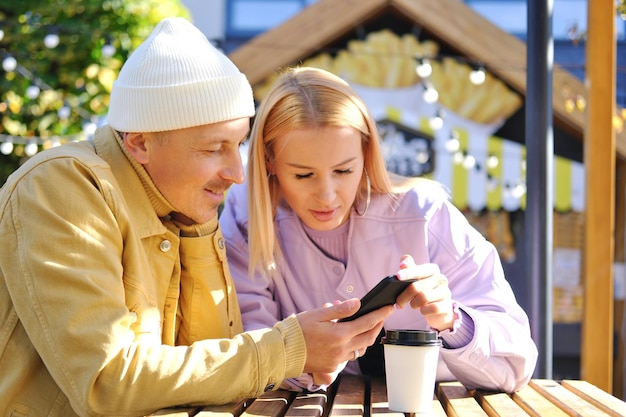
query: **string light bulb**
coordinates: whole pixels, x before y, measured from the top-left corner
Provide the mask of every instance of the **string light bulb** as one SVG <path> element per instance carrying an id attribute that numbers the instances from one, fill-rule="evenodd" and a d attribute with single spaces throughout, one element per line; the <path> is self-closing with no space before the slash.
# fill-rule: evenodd
<path id="1" fill-rule="evenodd" d="M 498 157 L 494 155 L 490 155 L 487 159 L 487 160 L 486 164 L 489 169 L 496 169 L 499 164 L 499 159 Z"/>
<path id="2" fill-rule="evenodd" d="M 27 87 L 26 92 L 26 96 L 30 99 L 35 99 L 39 96 L 40 92 L 40 88 L 39 87 L 35 85 L 30 85 L 32 86 Z"/>
<path id="3" fill-rule="evenodd" d="M 433 118 L 431 118 L 429 122 L 430 126 L 433 130 L 439 130 L 443 125 L 443 118 L 440 112 L 438 111 Z"/>
<path id="4" fill-rule="evenodd" d="M 467 155 L 465 155 L 465 156 L 462 163 L 463 167 L 467 170 L 474 169 L 472 168 L 476 167 L 477 162 L 475 157 L 469 154 Z"/>
<path id="5" fill-rule="evenodd" d="M 469 76 L 470 82 L 475 85 L 481 85 L 485 82 L 486 78 L 486 74 L 485 69 L 483 65 L 474 65 L 471 70 Z"/>
<path id="6" fill-rule="evenodd" d="M 418 63 L 416 67 L 416 74 L 422 79 L 430 77 L 432 74 L 432 66 L 430 63 L 430 59 L 421 57 L 417 59 Z"/>
<path id="7" fill-rule="evenodd" d="M 25 155 L 29 156 L 30 157 L 36 154 L 38 150 L 38 147 L 36 142 L 34 141 L 30 141 L 25 145 L 24 150 Z"/>
<path id="8" fill-rule="evenodd" d="M 71 111 L 69 107 L 68 106 L 64 106 L 60 108 L 59 109 L 57 113 L 59 118 L 63 120 L 68 119 L 70 115 Z"/>
<path id="9" fill-rule="evenodd" d="M 515 198 L 520 199 L 526 192 L 526 188 L 524 184 L 520 183 L 517 183 L 510 191 L 511 195 Z"/>
<path id="10" fill-rule="evenodd" d="M 7 140 L 0 145 L 0 153 L 5 154 L 3 155 L 8 155 L 12 153 L 14 148 L 12 141 L 8 140 Z"/>
<path id="11" fill-rule="evenodd" d="M 59 44 L 60 40 L 58 35 L 54 33 L 50 34 L 48 34 L 44 39 L 44 44 L 47 48 L 52 49 L 56 48 Z"/>
<path id="12" fill-rule="evenodd" d="M 116 52 L 116 48 L 113 45 L 109 44 L 105 44 L 102 48 L 101 53 L 102 51 L 102 56 L 108 58 L 112 57 L 115 53 Z"/>
<path id="13" fill-rule="evenodd" d="M 17 67 L 17 61 L 14 57 L 10 56 L 7 56 L 2 62 L 2 68 L 7 72 L 14 72 Z"/>
<path id="14" fill-rule="evenodd" d="M 431 104 L 437 102 L 439 98 L 439 94 L 432 84 L 428 83 L 427 82 L 424 86 L 425 88 L 423 92 L 423 98 L 425 102 Z"/>
<path id="15" fill-rule="evenodd" d="M 453 153 L 459 150 L 460 148 L 460 144 L 459 140 L 455 137 L 451 137 L 446 141 L 445 146 L 447 151 L 451 153 Z"/>

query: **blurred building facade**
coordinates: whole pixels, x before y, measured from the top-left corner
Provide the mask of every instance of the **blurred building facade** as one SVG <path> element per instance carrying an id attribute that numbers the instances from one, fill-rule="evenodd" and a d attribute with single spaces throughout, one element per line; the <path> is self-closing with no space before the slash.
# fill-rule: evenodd
<path id="1" fill-rule="evenodd" d="M 191 12 L 195 23 L 209 38 L 219 42 L 226 52 L 230 52 L 256 35 L 279 24 L 293 16 L 309 5 L 318 0 L 213 0 L 209 2 L 202 0 L 182 0 Z M 584 38 L 586 29 L 587 7 L 587 0 L 553 0 L 554 9 L 553 18 L 554 56 L 555 62 L 582 80 L 585 73 L 585 49 Z M 525 40 L 527 31 L 526 10 L 526 0 L 464 0 L 469 6 L 507 32 Z M 617 55 L 616 100 L 621 107 L 626 107 L 626 21 L 617 15 L 616 19 Z"/>

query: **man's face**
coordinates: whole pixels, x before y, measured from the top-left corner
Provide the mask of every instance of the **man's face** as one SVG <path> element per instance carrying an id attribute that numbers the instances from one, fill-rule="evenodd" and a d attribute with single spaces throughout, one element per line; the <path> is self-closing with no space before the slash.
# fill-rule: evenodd
<path id="1" fill-rule="evenodd" d="M 145 138 L 145 154 L 142 163 L 158 189 L 176 209 L 178 220 L 188 224 L 195 223 L 205 223 L 217 215 L 218 207 L 223 200 L 225 191 L 234 183 L 243 183 L 244 175 L 239 148 L 249 134 L 249 117 L 240 119 L 165 132 L 142 134 Z"/>

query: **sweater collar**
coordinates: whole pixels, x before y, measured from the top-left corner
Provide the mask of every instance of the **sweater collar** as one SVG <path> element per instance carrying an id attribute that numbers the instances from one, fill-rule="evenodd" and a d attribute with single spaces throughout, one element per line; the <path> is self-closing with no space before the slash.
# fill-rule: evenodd
<path id="1" fill-rule="evenodd" d="M 122 136 L 115 130 L 111 129 L 118 145 L 120 149 L 130 164 L 140 180 L 153 208 L 154 208 L 159 217 L 165 217 L 175 210 L 174 208 L 167 200 L 158 189 L 143 166 L 136 161 L 128 151 L 123 142 Z"/>

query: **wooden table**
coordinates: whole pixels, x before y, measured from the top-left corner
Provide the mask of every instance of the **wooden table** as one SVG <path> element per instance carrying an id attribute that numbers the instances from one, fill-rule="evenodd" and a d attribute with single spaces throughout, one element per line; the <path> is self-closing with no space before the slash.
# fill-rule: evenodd
<path id="1" fill-rule="evenodd" d="M 493 416 L 513 417 L 522 416 L 548 416 L 552 417 L 569 416 L 626 416 L 626 403 L 589 383 L 577 380 L 566 380 L 559 382 L 551 380 L 534 379 L 527 387 L 512 395 L 503 393 L 480 391 L 468 391 L 458 382 L 438 383 L 433 401 L 433 417 L 453 416 L 466 417 Z M 362 417 L 404 417 L 402 413 L 389 411 L 384 380 L 345 375 L 342 377 L 325 392 L 299 394 L 281 390 L 268 393 L 256 399 L 244 400 L 221 406 L 212 406 L 196 408 L 175 408 L 160 410 L 152 416 L 187 417 L 325 417 L 341 416 Z"/>

